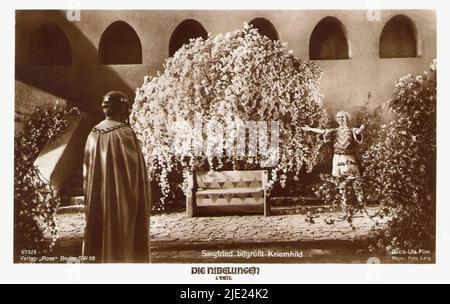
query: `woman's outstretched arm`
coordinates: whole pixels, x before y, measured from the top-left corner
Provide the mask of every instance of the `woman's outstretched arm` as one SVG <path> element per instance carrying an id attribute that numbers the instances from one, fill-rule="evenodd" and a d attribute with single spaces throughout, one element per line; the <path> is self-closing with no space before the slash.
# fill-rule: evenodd
<path id="1" fill-rule="evenodd" d="M 326 131 L 322 129 L 316 128 L 312 128 L 308 126 L 305 126 L 301 128 L 303 131 L 308 132 L 312 132 L 318 134 L 324 134 Z"/>

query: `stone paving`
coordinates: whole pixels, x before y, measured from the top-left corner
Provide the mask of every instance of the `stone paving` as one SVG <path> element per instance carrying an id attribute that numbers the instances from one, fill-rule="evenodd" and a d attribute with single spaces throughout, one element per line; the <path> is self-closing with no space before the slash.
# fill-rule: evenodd
<path id="1" fill-rule="evenodd" d="M 327 213 L 319 215 L 314 224 L 308 223 L 304 214 L 277 215 L 268 217 L 260 216 L 232 216 L 187 218 L 184 213 L 175 213 L 173 214 L 152 216 L 150 221 L 152 246 L 174 245 L 208 244 L 264 243 L 310 241 L 356 241 L 365 240 L 372 228 L 381 228 L 386 220 L 371 219 L 366 215 L 359 214 L 354 218 L 353 222 L 356 229 L 352 229 L 348 222 L 341 220 L 332 225 L 326 224 L 324 220 L 328 217 L 338 218 L 339 213 Z M 60 232 L 59 241 L 62 242 L 70 240 L 82 240 L 85 223 L 84 214 L 79 212 L 72 214 L 59 214 L 57 218 L 57 224 Z M 369 210 L 370 215 L 376 210 Z"/>
<path id="2" fill-rule="evenodd" d="M 360 215 L 355 218 L 353 222 L 356 229 L 352 229 L 348 222 L 342 220 L 330 226 L 324 222 L 325 217 L 339 217 L 338 213 L 333 214 L 327 213 L 316 218 L 314 224 L 308 223 L 305 215 L 300 214 L 284 215 L 267 217 L 261 216 L 235 216 L 196 218 L 186 218 L 184 214 L 179 214 L 155 216 L 151 220 L 151 227 L 152 241 L 158 244 L 163 243 L 219 243 L 223 244 L 238 243 L 264 243 L 327 240 L 355 241 L 366 239 L 372 228 L 380 227 L 384 222 L 372 220 L 367 216 Z"/>
<path id="3" fill-rule="evenodd" d="M 278 214 L 269 217 L 259 216 L 232 216 L 187 218 L 184 213 L 177 213 L 152 216 L 150 220 L 151 238 L 151 255 L 152 263 L 272 263 L 366 263 L 371 256 L 367 254 L 367 238 L 372 229 L 382 229 L 387 220 L 372 220 L 366 215 L 359 214 L 353 219 L 354 229 L 345 221 L 341 220 L 332 225 L 325 224 L 325 219 L 331 217 L 335 219 L 342 213 L 334 212 L 328 212 L 318 215 L 314 224 L 308 223 L 306 214 L 287 214 L 282 210 L 278 210 Z M 54 252 L 54 256 L 79 256 L 81 251 L 85 222 L 84 214 L 81 209 L 74 212 L 58 214 L 57 219 L 59 235 Z M 269 252 L 274 251 L 283 253 L 291 251 L 302 251 L 302 258 L 279 258 L 259 257 L 243 258 L 239 256 L 239 252 Z M 223 251 L 234 252 L 232 257 L 220 258 L 204 255 L 204 251 L 213 253 Z M 377 210 L 371 207 L 368 214 L 374 214 Z M 391 263 L 392 259 L 388 258 L 382 262 Z"/>

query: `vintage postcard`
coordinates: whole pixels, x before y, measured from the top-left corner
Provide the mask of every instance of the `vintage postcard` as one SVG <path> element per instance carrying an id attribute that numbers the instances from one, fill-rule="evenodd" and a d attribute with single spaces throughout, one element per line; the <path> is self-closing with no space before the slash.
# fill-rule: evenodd
<path id="1" fill-rule="evenodd" d="M 436 260 L 436 188 L 437 16 L 436 10 L 330 10 L 20 10 L 15 11 L 15 136 L 14 159 L 14 263 L 73 263 L 92 264 L 145 263 L 310 264 L 314 263 L 367 264 L 434 264 Z"/>

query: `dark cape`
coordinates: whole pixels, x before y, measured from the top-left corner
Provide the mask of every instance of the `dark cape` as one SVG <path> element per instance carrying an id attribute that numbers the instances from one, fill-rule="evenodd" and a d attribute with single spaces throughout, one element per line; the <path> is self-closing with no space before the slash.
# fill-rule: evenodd
<path id="1" fill-rule="evenodd" d="M 127 125 L 111 120 L 105 120 L 94 128 L 87 139 L 84 162 L 84 184 L 86 211 L 86 226 L 83 247 L 83 259 L 96 257 L 94 263 L 150 263 L 149 242 L 149 195 L 147 178 L 144 160 L 136 137 L 133 130 Z"/>

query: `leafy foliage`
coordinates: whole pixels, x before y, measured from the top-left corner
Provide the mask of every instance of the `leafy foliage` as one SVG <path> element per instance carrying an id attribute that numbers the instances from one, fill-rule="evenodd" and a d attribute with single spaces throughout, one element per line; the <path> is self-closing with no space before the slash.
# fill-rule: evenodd
<path id="1" fill-rule="evenodd" d="M 396 84 L 393 98 L 387 105 L 396 118 L 388 124 L 383 126 L 378 141 L 363 155 L 363 165 L 366 169 L 364 174 L 364 178 L 372 188 L 373 199 L 379 201 L 382 207 L 391 218 L 387 230 L 375 236 L 372 248 L 382 248 L 388 251 L 395 250 L 421 249 L 433 250 L 435 238 L 436 137 L 436 61 L 434 61 L 429 70 L 416 77 L 409 75 L 402 77 Z"/>
<path id="2" fill-rule="evenodd" d="M 33 251 L 38 255 L 47 252 L 53 246 L 57 236 L 57 230 L 55 222 L 56 211 L 60 201 L 59 196 L 49 183 L 42 178 L 34 163 L 39 154 L 48 142 L 64 132 L 68 125 L 68 116 L 80 114 L 77 109 L 66 110 L 62 107 L 57 105 L 53 109 L 41 108 L 36 107 L 33 112 L 23 119 L 23 129 L 15 135 L 14 184 L 14 223 L 15 251 L 17 255 L 23 250 Z"/>

